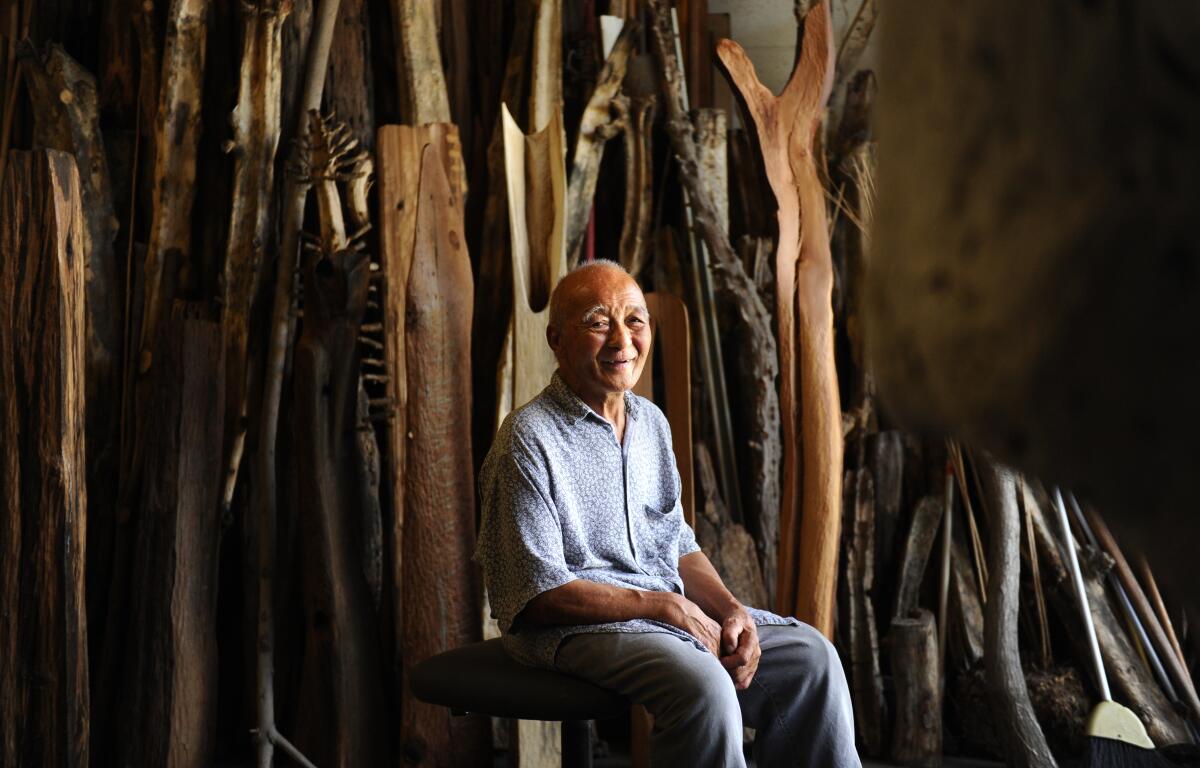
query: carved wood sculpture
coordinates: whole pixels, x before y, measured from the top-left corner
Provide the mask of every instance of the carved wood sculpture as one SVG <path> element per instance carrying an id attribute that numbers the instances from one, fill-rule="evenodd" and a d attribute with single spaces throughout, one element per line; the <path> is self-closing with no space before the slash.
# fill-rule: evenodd
<path id="1" fill-rule="evenodd" d="M 402 642 L 404 635 L 403 537 L 406 514 L 406 472 L 408 444 L 408 385 L 406 338 L 407 288 L 417 234 L 417 216 L 423 152 L 426 146 L 436 147 L 454 198 L 461 199 L 462 157 L 456 128 L 453 124 L 435 123 L 418 127 L 393 125 L 380 127 L 377 142 L 379 159 L 378 204 L 380 219 L 380 243 L 384 278 L 383 301 L 383 355 L 387 375 L 386 402 L 392 413 L 386 428 L 389 471 L 384 479 L 391 491 L 391 519 L 385 533 L 386 545 L 391 555 L 388 560 L 387 591 L 390 596 L 392 684 L 397 691 L 404 690 L 402 672 L 404 661 Z"/>
<path id="2" fill-rule="evenodd" d="M 1018 611 L 1020 564 L 1020 514 L 1017 504 L 1015 477 L 1011 472 L 980 455 L 975 463 L 979 471 L 981 491 L 988 508 L 990 523 L 990 575 L 985 616 L 985 670 L 992 703 L 998 715 L 995 720 L 1007 764 L 1017 766 L 1047 766 L 1052 768 L 1056 765 L 1031 704 L 1018 648 Z"/>
<path id="3" fill-rule="evenodd" d="M 278 730 L 275 721 L 274 690 L 274 597 L 277 478 L 276 449 L 280 406 L 286 357 L 291 338 L 294 307 L 294 286 L 300 234 L 310 182 L 295 171 L 288 174 L 283 193 L 279 256 L 277 263 L 271 313 L 267 334 L 267 353 L 261 406 L 259 410 L 259 444 L 256 459 L 256 523 L 250 548 L 257 550 L 257 584 L 248 587 L 247 601 L 256 607 L 257 627 L 256 648 L 256 761 L 258 768 L 271 768 L 274 748 L 278 746 L 303 765 L 310 765 Z M 309 41 L 303 81 L 298 101 L 294 136 L 305 137 L 309 112 L 319 109 L 324 85 L 330 47 L 340 4 L 339 0 L 322 0 Z M 290 154 L 291 163 L 296 166 L 301 160 L 302 144 L 295 141 Z"/>
<path id="4" fill-rule="evenodd" d="M 366 304 L 369 281 L 369 261 L 360 244 L 347 237 L 337 183 L 365 173 L 363 155 L 345 125 L 320 119 L 314 111 L 304 144 L 307 161 L 302 171 L 314 186 L 321 231 L 318 243 L 308 245 L 304 268 L 305 320 L 295 351 L 295 397 L 300 546 L 305 565 L 302 577 L 306 638 L 299 702 L 297 746 L 318 765 L 342 766 L 375 765 L 381 758 L 383 692 L 373 611 L 360 564 L 357 466 L 357 419 L 358 361 L 355 343 Z"/>
<path id="5" fill-rule="evenodd" d="M 144 375 L 151 365 L 159 318 L 174 298 L 175 282 L 190 253 L 192 227 L 191 216 L 196 186 L 196 157 L 201 128 L 201 100 L 205 70 L 208 0 L 172 0 L 168 14 L 167 35 L 163 54 L 161 88 L 155 127 L 155 157 L 151 228 L 145 263 L 145 296 L 139 349 L 138 372 Z"/>
<path id="6" fill-rule="evenodd" d="M 481 632 L 475 576 L 470 562 L 475 533 L 474 488 L 471 465 L 470 388 L 471 269 L 463 235 L 462 199 L 448 180 L 441 146 L 426 144 L 422 153 L 415 245 L 407 288 L 406 337 L 409 448 L 407 454 L 404 547 L 404 613 L 403 657 L 406 670 L 427 657 L 479 639 Z M 402 703 L 401 749 L 407 763 L 435 766 L 488 765 L 490 757 L 489 721 L 479 716 L 453 717 L 446 708 L 422 703 L 406 694 Z"/>
<path id="7" fill-rule="evenodd" d="M 549 317 L 548 301 L 552 289 L 566 272 L 565 213 L 566 186 L 561 111 L 557 108 L 539 131 L 526 135 L 520 130 L 505 104 L 501 108 L 505 153 L 505 167 L 512 260 L 512 297 L 513 315 L 498 374 L 497 427 L 511 410 L 529 401 L 545 387 L 558 364 L 544 337 Z M 560 724 L 521 720 L 516 727 L 519 761 L 522 767 L 558 765 Z"/>
<path id="8" fill-rule="evenodd" d="M 242 3 L 243 43 L 239 81 L 238 102 L 229 118 L 235 135 L 225 148 L 234 155 L 233 200 L 226 254 L 221 283 L 226 367 L 226 468 L 221 503 L 227 511 L 232 502 L 245 445 L 251 367 L 247 365 L 251 305 L 260 284 L 263 256 L 271 240 L 270 207 L 274 189 L 275 156 L 280 134 L 282 24 L 292 8 L 292 0 L 261 0 L 260 4 Z"/>
<path id="9" fill-rule="evenodd" d="M 718 55 L 754 122 L 767 175 L 778 205 L 779 244 L 776 254 L 776 294 L 784 435 L 784 472 L 780 522 L 781 549 L 777 603 L 784 613 L 793 613 L 829 635 L 832 630 L 842 464 L 841 414 L 834 358 L 831 296 L 833 279 L 824 196 L 814 146 L 833 77 L 833 44 L 828 5 L 819 2 L 803 20 L 802 42 L 793 75 L 778 98 L 758 82 L 752 63 L 738 44 L 728 39 L 717 44 Z"/>
<path id="10" fill-rule="evenodd" d="M 451 115 L 439 44 L 436 3 L 429 0 L 390 0 L 396 42 L 397 70 L 399 77 L 401 111 L 406 124 L 421 125 L 428 123 L 450 123 Z"/>
<path id="11" fill-rule="evenodd" d="M 581 259 L 581 247 L 586 233 L 605 145 L 608 140 L 619 134 L 628 118 L 628 100 L 619 94 L 637 31 L 638 24 L 626 21 L 597 78 L 595 87 L 583 112 L 575 144 L 567 198 L 566 247 L 569 263 L 578 263 Z"/>
<path id="12" fill-rule="evenodd" d="M 5 447 L 0 462 L 0 601 L 6 608 L 0 615 L 0 762 L 6 765 L 59 765 L 78 768 L 88 765 L 90 716 L 84 586 L 86 515 L 84 428 L 85 304 L 84 223 L 81 209 L 80 182 L 72 157 L 61 151 L 10 152 L 0 190 L 0 346 L 0 429 Z"/>
<path id="13" fill-rule="evenodd" d="M 126 765 L 207 766 L 213 762 L 216 736 L 217 696 L 217 569 L 220 528 L 219 507 L 224 398 L 223 345 L 220 325 L 200 308 L 177 302 L 160 327 L 156 348 L 159 361 L 150 374 L 153 396 L 146 409 L 154 429 L 147 432 L 146 458 L 133 547 L 129 622 L 118 714 L 118 763 Z"/>

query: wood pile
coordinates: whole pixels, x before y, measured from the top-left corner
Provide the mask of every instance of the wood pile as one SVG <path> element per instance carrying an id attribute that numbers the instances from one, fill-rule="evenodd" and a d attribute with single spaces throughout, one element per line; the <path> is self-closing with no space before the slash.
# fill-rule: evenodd
<path id="1" fill-rule="evenodd" d="M 550 291 L 572 265 L 599 257 L 623 263 L 650 294 L 657 338 L 644 386 L 685 429 L 675 435 L 689 516 L 704 547 L 739 598 L 809 621 L 837 642 L 850 678 L 862 754 L 933 766 L 949 753 L 1034 765 L 1077 756 L 1096 688 L 1047 488 L 951 441 L 902 432 L 876 397 L 861 316 L 875 191 L 869 56 L 877 0 L 796 2 L 796 69 L 780 95 L 770 92 L 707 0 L 174 0 L 0 1 L 0 426 L 7 447 L 1 468 L 0 765 L 487 765 L 502 746 L 523 766 L 558 765 L 556 729 L 540 723 L 498 726 L 415 701 L 405 680 L 421 659 L 486 635 L 486 601 L 471 555 L 478 516 L 473 477 L 502 418 L 544 388 L 556 364 L 544 341 Z M 1118 699 L 1135 710 L 1157 744 L 1192 742 L 1200 717 L 1195 678 L 1200 628 L 1142 557 L 1122 551 L 1097 510 L 1068 494 L 1101 651 Z M 636 720 L 634 754 L 644 756 L 647 721 Z"/>

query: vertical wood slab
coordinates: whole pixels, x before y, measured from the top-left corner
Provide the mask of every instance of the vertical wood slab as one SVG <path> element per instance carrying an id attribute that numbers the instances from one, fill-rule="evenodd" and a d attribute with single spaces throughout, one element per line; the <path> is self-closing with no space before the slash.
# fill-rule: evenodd
<path id="1" fill-rule="evenodd" d="M 935 767 L 942 765 L 942 689 L 939 673 L 936 625 L 931 611 L 920 609 L 911 614 L 893 619 L 890 632 L 892 666 L 896 689 L 896 718 L 891 757 L 902 765 Z"/>
<path id="2" fill-rule="evenodd" d="M 767 176 L 778 205 L 779 243 L 776 255 L 776 300 L 781 371 L 781 400 L 785 443 L 778 605 L 781 611 L 797 615 L 830 637 L 832 631 L 842 474 L 841 413 L 834 360 L 832 304 L 833 272 L 824 195 L 814 149 L 823 111 L 832 86 L 834 48 L 828 5 L 822 2 L 815 5 L 804 19 L 800 52 L 791 78 L 780 97 L 774 95 L 758 81 L 752 64 L 738 44 L 724 39 L 717 45 L 718 55 L 754 122 Z"/>
<path id="3" fill-rule="evenodd" d="M 122 714 L 118 715 L 119 760 L 126 765 L 210 766 L 216 738 L 217 670 L 216 615 L 218 546 L 220 537 L 219 508 L 224 397 L 223 338 L 220 325 L 197 308 L 177 303 L 160 327 L 159 361 L 150 378 L 154 399 L 144 407 L 155 429 L 147 432 L 147 453 L 134 544 L 130 607 L 130 625 L 123 678 Z"/>
<path id="4" fill-rule="evenodd" d="M 376 134 L 374 73 L 370 40 L 371 10 L 367 0 L 341 0 L 326 76 L 325 97 L 326 108 L 349 126 L 352 134 L 363 147 L 373 151 Z"/>
<path id="5" fill-rule="evenodd" d="M 471 468 L 470 379 L 470 336 L 472 308 L 472 275 L 463 232 L 462 198 L 451 188 L 439 148 L 430 143 L 422 153 L 415 249 L 410 272 L 406 313 L 406 350 L 409 382 L 406 523 L 404 542 L 404 613 L 403 657 L 406 671 L 425 658 L 480 639 L 477 582 L 470 560 L 474 545 L 475 491 Z M 435 766 L 485 765 L 491 755 L 487 720 L 479 716 L 453 717 L 446 708 L 419 702 L 406 691 L 402 703 L 402 750 L 407 764 Z"/>
<path id="6" fill-rule="evenodd" d="M 536 133 L 547 127 L 557 112 L 561 122 L 562 96 L 562 0 L 532 0 L 538 6 L 534 18 L 530 76 L 531 80 L 529 111 L 529 126 Z M 558 131 L 562 134 L 562 125 L 560 121 Z"/>
<path id="7" fill-rule="evenodd" d="M 882 756 L 887 721 L 879 658 L 879 646 L 873 596 L 875 589 L 875 487 L 869 470 L 861 469 L 848 472 L 845 487 L 846 522 L 850 525 L 846 568 L 849 597 L 848 635 L 850 640 L 851 676 L 857 730 L 864 755 L 874 757 Z"/>
<path id="8" fill-rule="evenodd" d="M 393 689 L 399 691 L 402 685 L 403 589 L 403 533 L 405 517 L 408 382 L 405 328 L 408 284 L 416 237 L 421 161 L 425 145 L 436 147 L 454 196 L 461 197 L 462 159 L 456 127 L 446 122 L 418 126 L 382 125 L 377 136 L 377 191 L 383 291 L 384 358 L 388 379 L 386 390 L 392 409 L 392 419 L 387 423 L 386 448 L 388 462 L 382 482 L 388 484 L 392 506 L 385 536 L 388 594 L 391 620 L 391 669 Z"/>
<path id="9" fill-rule="evenodd" d="M 449 102 L 438 39 L 438 27 L 435 16 L 436 3 L 431 0 L 390 0 L 392 17 L 395 28 L 397 66 L 402 114 L 406 124 L 448 123 L 451 119 Z"/>
<path id="10" fill-rule="evenodd" d="M 90 717 L 84 586 L 86 519 L 84 427 L 85 303 L 85 253 L 79 177 L 72 156 L 60 151 L 10 152 L 0 194 L 0 340 L 0 430 L 5 448 L 0 463 L 0 602 L 5 608 L 0 613 L 0 764 L 87 767 Z"/>
<path id="11" fill-rule="evenodd" d="M 505 155 L 505 173 L 512 258 L 513 321 L 512 346 L 512 409 L 525 404 L 545 387 L 557 365 L 545 337 L 549 316 L 548 302 L 551 291 L 566 272 L 565 208 L 566 204 L 565 161 L 561 110 L 556 107 L 538 132 L 527 135 L 522 132 L 504 104 L 501 109 Z M 560 724 L 519 720 L 516 728 L 519 763 L 522 768 L 558 765 Z M 553 96 L 553 83 L 539 82 L 535 73 L 534 106 Z M 501 410 L 507 403 L 498 403 L 496 424 L 500 424 L 508 413 Z M 543 0 L 541 14 L 558 5 L 558 0 Z"/>

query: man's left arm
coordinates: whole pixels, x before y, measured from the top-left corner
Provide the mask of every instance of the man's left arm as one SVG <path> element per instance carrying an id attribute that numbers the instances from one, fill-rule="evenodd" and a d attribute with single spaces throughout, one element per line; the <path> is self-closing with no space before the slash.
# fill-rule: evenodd
<path id="1" fill-rule="evenodd" d="M 720 663 L 729 671 L 737 689 L 745 689 L 751 681 L 757 669 L 761 653 L 755 624 L 745 607 L 730 593 L 706 555 L 700 551 L 694 551 L 679 558 L 679 572 L 687 597 L 722 626 Z"/>

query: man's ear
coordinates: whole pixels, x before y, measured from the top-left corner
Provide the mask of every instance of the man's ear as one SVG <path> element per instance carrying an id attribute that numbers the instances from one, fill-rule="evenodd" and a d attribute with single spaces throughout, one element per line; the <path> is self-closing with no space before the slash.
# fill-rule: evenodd
<path id="1" fill-rule="evenodd" d="M 549 347 L 556 353 L 558 352 L 561 339 L 561 335 L 559 329 L 552 324 L 548 324 L 546 330 L 546 337 Z"/>

